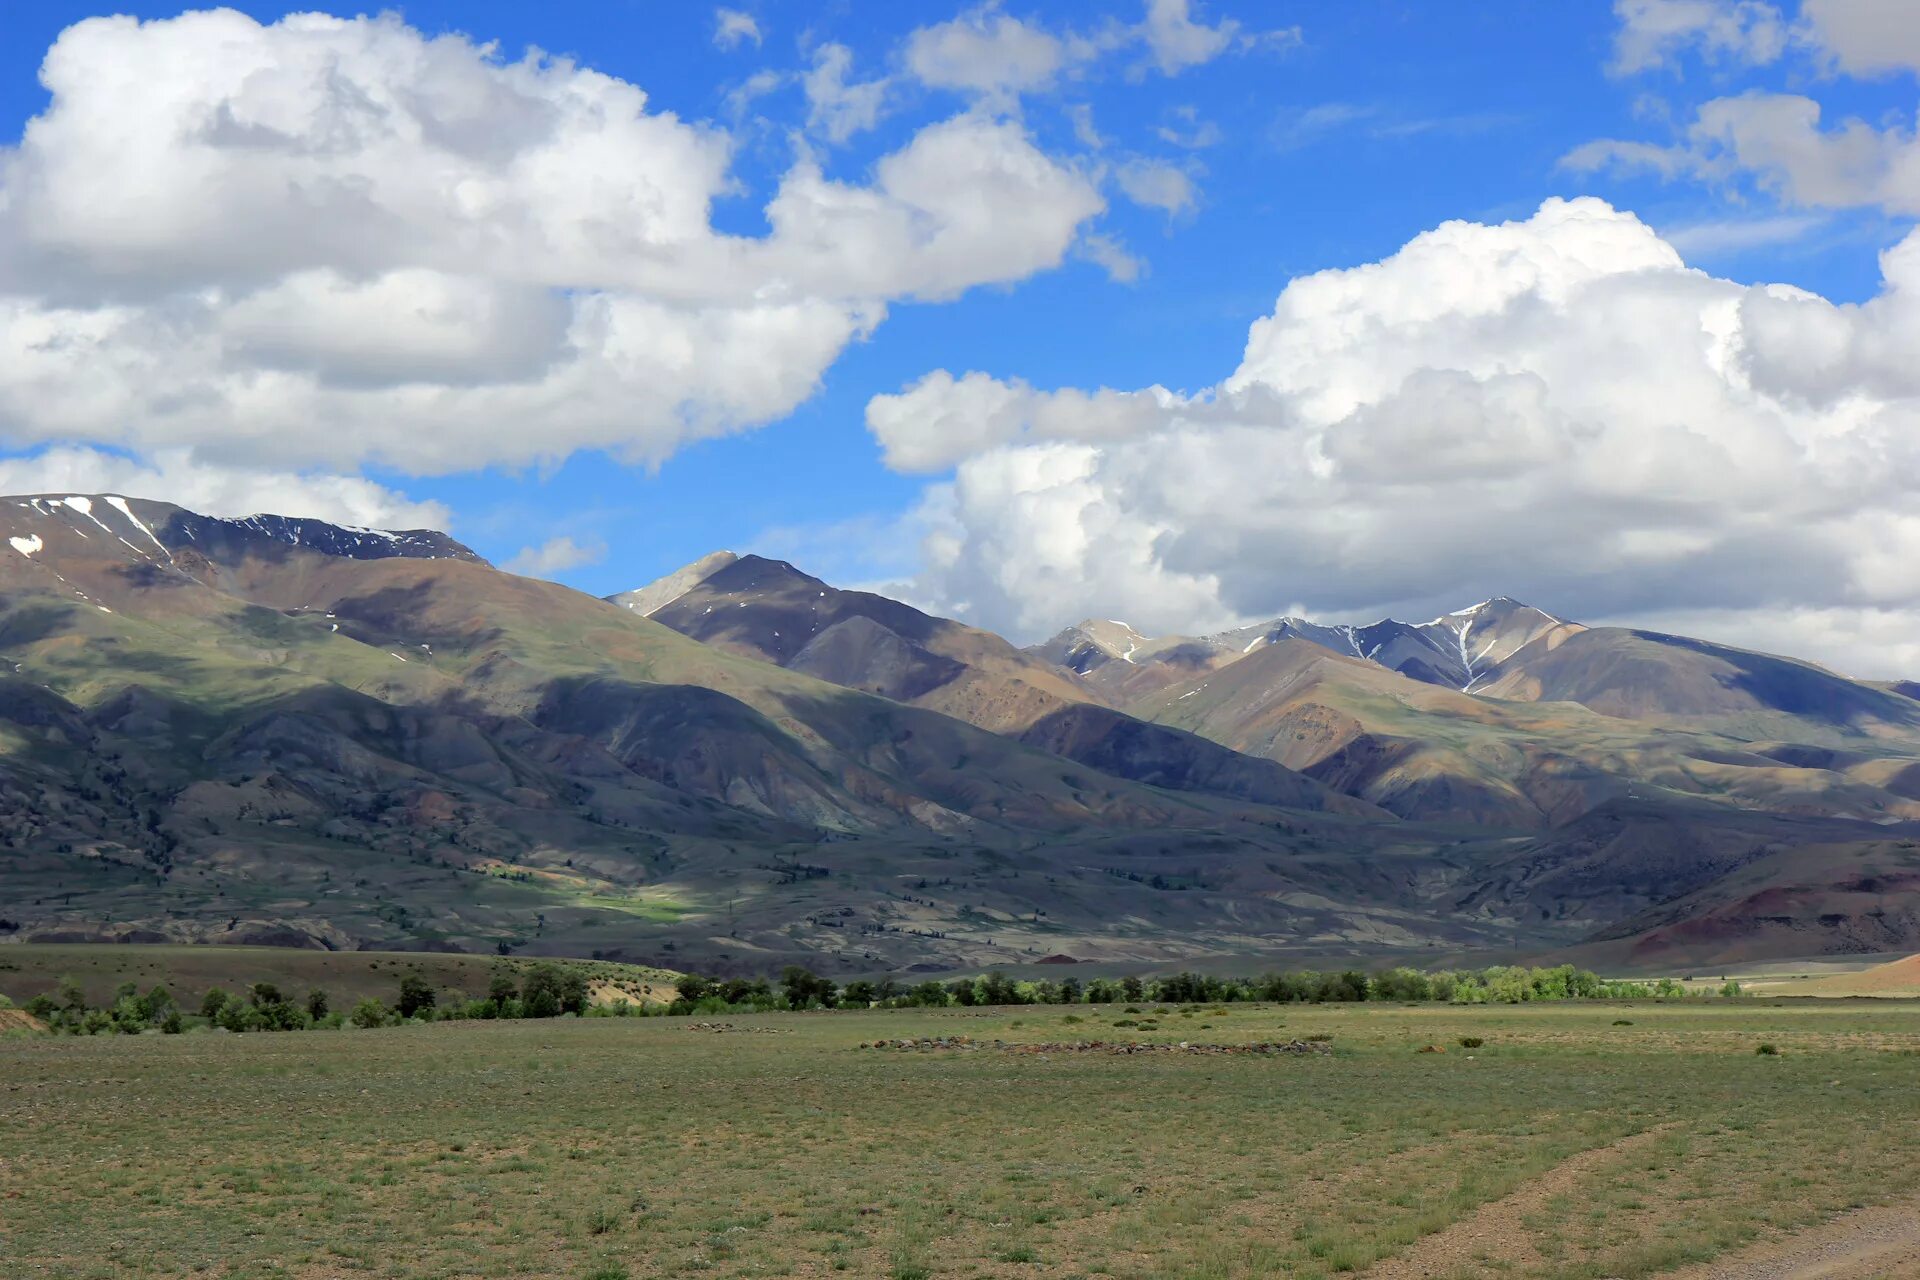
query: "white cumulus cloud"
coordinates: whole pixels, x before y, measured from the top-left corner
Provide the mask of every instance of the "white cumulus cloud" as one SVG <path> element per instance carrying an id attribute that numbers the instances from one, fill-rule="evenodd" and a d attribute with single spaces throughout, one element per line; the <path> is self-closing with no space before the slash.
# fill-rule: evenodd
<path id="1" fill-rule="evenodd" d="M 570 536 L 556 536 L 540 544 L 524 547 L 501 566 L 509 572 L 526 576 L 547 578 L 577 567 L 597 563 L 606 557 L 606 546 L 598 541 L 580 542 Z"/>
<path id="2" fill-rule="evenodd" d="M 1070 44 L 1040 27 L 990 8 L 970 12 L 952 20 L 915 30 L 907 40 L 904 57 L 908 69 L 927 86 L 971 93 L 996 101 L 1011 102 L 1020 94 L 1047 87 L 1068 63 L 1091 54 L 1082 41 Z"/>
<path id="3" fill-rule="evenodd" d="M 804 154 L 770 193 L 765 235 L 729 235 L 712 224 L 713 201 L 735 189 L 730 135 L 655 108 L 641 87 L 535 51 L 513 61 L 460 35 L 426 36 L 394 16 L 346 19 L 303 13 L 267 25 L 227 9 L 164 20 L 91 19 L 65 30 L 43 60 L 48 105 L 0 160 L 0 442 L 17 449 L 78 442 L 156 458 L 171 448 L 262 472 L 352 471 L 370 463 L 422 474 L 551 461 L 585 448 L 656 461 L 688 441 L 780 418 L 809 396 L 844 347 L 880 324 L 892 300 L 950 298 L 980 284 L 1014 282 L 1062 263 L 1104 203 L 1089 177 L 1041 152 L 1017 123 L 964 115 L 923 128 L 857 183 L 838 180 Z M 854 127 L 864 109 L 843 77 L 841 109 Z"/>
<path id="4" fill-rule="evenodd" d="M 1761 65 L 1778 59 L 1787 46 L 1789 26 L 1779 9 L 1764 0 L 1615 0 L 1614 11 L 1620 24 L 1616 33 L 1614 57 L 1610 69 L 1617 74 L 1631 74 L 1664 65 L 1685 49 L 1698 48 L 1711 58 Z"/>
<path id="5" fill-rule="evenodd" d="M 1920 525 L 1910 501 L 1920 479 L 1920 233 L 1883 257 L 1884 289 L 1865 305 L 1840 305 L 1790 287 L 1745 285 L 1701 273 L 1634 215 L 1585 199 L 1548 201 L 1532 218 L 1498 225 L 1447 222 L 1382 261 L 1295 278 L 1251 329 L 1237 369 L 1204 392 L 1039 390 L 1019 381 L 939 371 L 869 405 L 868 423 L 895 469 L 953 474 L 930 489 L 922 515 L 931 527 L 917 593 L 974 621 L 1032 638 L 1083 616 L 1121 616 L 1148 630 L 1181 631 L 1297 610 L 1360 621 L 1389 612 L 1422 616 L 1502 592 L 1597 619 L 1711 618 L 1728 637 L 1758 644 L 1775 618 L 1801 619 L 1773 633 L 1864 674 L 1865 651 L 1834 642 L 1839 618 L 1898 617 L 1920 635 Z"/>
<path id="6" fill-rule="evenodd" d="M 148 459 L 132 458 L 89 447 L 59 446 L 28 455 L 0 459 L 0 493 L 113 493 L 172 502 L 200 513 L 231 518 L 264 513 L 288 515 L 374 528 L 450 528 L 450 513 L 440 503 L 416 501 L 372 481 L 356 476 L 252 470 L 196 460 L 184 449 L 161 450 Z"/>
<path id="7" fill-rule="evenodd" d="M 1147 158 L 1134 158 L 1120 165 L 1114 175 L 1122 192 L 1135 204 L 1158 210 L 1174 217 L 1191 210 L 1198 202 L 1198 191 L 1193 180 L 1185 169 L 1164 161 Z"/>

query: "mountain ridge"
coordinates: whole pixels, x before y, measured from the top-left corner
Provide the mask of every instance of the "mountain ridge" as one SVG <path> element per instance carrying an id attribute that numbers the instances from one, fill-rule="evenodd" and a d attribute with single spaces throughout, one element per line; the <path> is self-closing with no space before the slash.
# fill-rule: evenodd
<path id="1" fill-rule="evenodd" d="M 0 508 L 0 938 L 159 940 L 589 954 L 716 971 L 760 971 L 792 960 L 832 969 L 990 966 L 1059 953 L 1142 966 L 1254 955 L 1339 964 L 1449 954 L 1605 954 L 1629 962 L 1920 942 L 1920 701 L 1803 663 L 1682 638 L 1578 626 L 1499 599 L 1428 622 L 1324 635 L 1287 618 L 1180 655 L 1109 619 L 1108 659 L 1081 673 L 989 633 L 756 556 L 709 556 L 650 597 L 602 599 L 502 570 L 434 531 L 378 531 L 268 516 L 222 521 L 125 495 L 23 495 Z M 1099 674 L 1154 672 L 1141 692 Z"/>

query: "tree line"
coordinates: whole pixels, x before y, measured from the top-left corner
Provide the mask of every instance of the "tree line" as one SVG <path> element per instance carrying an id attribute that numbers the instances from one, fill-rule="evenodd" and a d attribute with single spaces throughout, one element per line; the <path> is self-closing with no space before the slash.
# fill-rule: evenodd
<path id="1" fill-rule="evenodd" d="M 764 1011 L 783 1009 L 962 1007 L 1038 1004 L 1187 1003 L 1311 1003 L 1381 1001 L 1479 1004 L 1588 999 L 1666 999 L 1691 994 L 1678 979 L 1610 980 L 1569 964 L 1555 967 L 1497 966 L 1479 970 L 1430 972 L 1400 967 L 1371 974 L 1360 970 L 1275 972 L 1255 977 L 1219 977 L 1187 971 L 1159 977 L 1017 980 L 997 971 L 980 976 L 907 985 L 892 979 L 856 979 L 841 986 L 800 966 L 789 966 L 776 984 L 763 979 L 711 979 L 689 974 L 678 980 L 678 999 L 657 1012 L 676 1014 Z M 1715 992 L 1721 996 L 1739 996 L 1739 984 L 1728 981 Z"/>
<path id="2" fill-rule="evenodd" d="M 163 984 L 141 993 L 133 982 L 122 984 L 107 1004 L 94 1007 L 71 977 L 23 1007 L 55 1032 L 74 1034 L 178 1033 L 199 1029 L 248 1032 L 377 1027 L 415 1022 L 597 1016 L 612 1017 L 839 1009 L 1150 1003 L 1314 1003 L 1379 1001 L 1475 1004 L 1598 999 L 1669 999 L 1703 995 L 1674 979 L 1610 980 L 1571 965 L 1550 967 L 1498 966 L 1478 970 L 1429 972 L 1411 969 L 1276 972 L 1249 978 L 1183 972 L 1158 977 L 1016 980 L 1002 972 L 908 985 L 892 979 L 855 979 L 842 985 L 798 965 L 785 967 L 778 979 L 681 977 L 671 1004 L 590 1003 L 587 974 L 563 963 L 540 961 L 519 976 L 503 969 L 492 973 L 484 997 L 439 991 L 417 974 L 401 977 L 392 1004 L 371 996 L 341 1010 L 325 990 L 314 987 L 301 996 L 264 981 L 233 991 L 214 986 L 192 1007 L 183 1006 Z M 1737 998 L 1740 984 L 1726 981 L 1713 995 Z"/>
<path id="3" fill-rule="evenodd" d="M 486 996 L 472 998 L 438 990 L 418 974 L 402 976 L 391 1004 L 376 997 L 362 998 L 349 1009 L 340 1009 L 327 991 L 316 986 L 302 995 L 285 991 L 273 982 L 257 982 L 233 991 L 217 986 L 206 991 L 197 1005 L 183 1005 L 163 983 L 142 994 L 133 982 L 122 983 L 105 1005 L 91 1005 L 77 980 L 63 978 L 54 992 L 35 996 L 21 1007 L 53 1031 L 70 1034 L 175 1034 L 198 1029 L 250 1032 L 369 1028 L 409 1022 L 545 1018 L 589 1012 L 589 986 L 586 974 L 562 963 L 534 963 L 521 978 L 502 968 L 490 976 Z"/>

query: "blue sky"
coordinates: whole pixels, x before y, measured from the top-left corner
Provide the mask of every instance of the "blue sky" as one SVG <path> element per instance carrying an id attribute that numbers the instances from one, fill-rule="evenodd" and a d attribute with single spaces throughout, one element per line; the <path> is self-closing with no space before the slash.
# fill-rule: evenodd
<path id="1" fill-rule="evenodd" d="M 1737 285 L 1781 281 L 1842 305 L 1881 291 L 1880 254 L 1904 239 L 1914 211 L 1896 193 L 1831 189 L 1729 145 L 1685 142 L 1704 104 L 1765 93 L 1818 101 L 1826 129 L 1850 116 L 1893 146 L 1912 135 L 1913 69 L 1871 65 L 1792 4 L 1773 6 L 1696 0 L 1603 4 L 1210 1 L 1185 15 L 1219 48 L 1170 69 L 1149 37 L 1131 33 L 1145 7 L 1009 3 L 991 8 L 754 2 L 718 7 L 647 0 L 396 5 L 392 22 L 414 39 L 461 32 L 511 64 L 533 47 L 645 90 L 647 113 L 669 112 L 731 145 L 726 181 L 711 210 L 717 233 L 766 237 L 765 205 L 804 151 L 833 179 L 861 186 L 923 131 L 964 114 L 1010 124 L 1041 154 L 1097 191 L 1104 211 L 1073 223 L 1073 243 L 1054 260 L 944 290 L 880 289 L 885 315 L 818 362 L 817 391 L 762 400 L 709 438 L 675 437 L 643 459 L 561 437 L 554 458 L 460 441 L 461 423 L 407 415 L 394 432 L 444 433 L 456 443 L 427 457 L 345 445 L 331 455 L 242 442 L 247 465 L 364 477 L 414 503 L 439 504 L 455 533 L 500 563 L 548 545 L 551 557 L 518 561 L 597 594 L 633 587 L 719 546 L 781 554 L 838 582 L 896 582 L 903 594 L 1031 637 L 1057 588 L 1007 585 L 977 524 L 992 512 L 942 514 L 952 479 L 992 460 L 971 453 L 911 471 L 889 466 L 866 420 L 868 404 L 940 369 L 1048 390 L 1159 387 L 1203 400 L 1240 368 L 1250 329 L 1295 277 L 1378 262 L 1445 221 L 1524 222 L 1550 197 L 1597 196 L 1658 231 L 1692 267 Z M 1213 587 L 1171 591 L 1156 623 L 1198 625 L 1300 605 L 1338 614 L 1424 606 L 1455 591 L 1506 589 L 1498 558 L 1450 574 L 1373 575 L 1376 553 L 1319 551 L 1294 579 L 1246 569 L 1247 557 L 1304 554 L 1248 535 L 1212 553 L 1189 530 L 1161 531 L 1152 570 Z M 1753 629 L 1784 600 L 1762 588 L 1691 593 L 1679 582 L 1744 578 L 1720 559 L 1759 535 L 1715 527 L 1716 551 L 1653 567 L 1630 558 L 1516 570 L 1515 591 L 1566 582 L 1554 605 L 1638 620 L 1713 614 L 1733 637 L 1834 648 L 1835 610 L 1875 610 L 1891 630 L 1910 586 L 1872 583 L 1818 602 L 1825 620 L 1771 633 Z M 983 32 L 1006 20 L 1080 48 L 1055 74 L 999 94 L 941 88 L 912 64 L 914 31 L 957 19 Z M 11 6 L 0 48 L 0 141 L 15 141 L 53 99 L 35 77 L 62 30 L 101 11 L 83 4 Z M 229 462 L 240 427 L 183 425 L 173 436 L 35 421 L 0 397 L 0 425 L 22 459 L 68 443 L 137 459 L 187 447 L 194 466 Z M 835 137 L 801 78 L 844 45 L 851 84 L 882 81 L 873 125 Z M 149 45 L 131 36 L 90 50 L 137 86 L 109 109 L 136 112 Z M 42 304 L 57 291 L 16 231 L 12 289 Z M 920 539 L 943 522 L 967 546 L 934 573 Z M 90 200 L 141 205 L 139 177 L 91 188 Z M 1129 195 L 1128 173 L 1176 184 L 1145 204 Z M 173 19 L 176 6 L 119 5 L 141 19 Z M 1664 159 L 1596 148 L 1604 139 L 1663 152 Z M 240 4 L 261 25 L 298 10 Z M 1687 541 L 1656 520 L 1662 547 Z"/>

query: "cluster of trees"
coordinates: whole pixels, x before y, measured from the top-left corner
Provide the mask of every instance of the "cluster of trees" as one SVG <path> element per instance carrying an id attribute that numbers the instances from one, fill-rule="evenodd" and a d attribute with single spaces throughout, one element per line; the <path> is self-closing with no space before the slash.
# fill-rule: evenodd
<path id="1" fill-rule="evenodd" d="M 943 982 L 928 980 L 910 986 L 890 979 L 850 981 L 843 987 L 798 965 L 786 967 L 777 982 L 747 978 L 711 979 L 689 974 L 678 982 L 678 998 L 667 1006 L 590 1006 L 586 973 L 568 965 L 541 961 L 518 978 L 506 969 L 495 970 L 482 998 L 440 992 L 418 975 L 402 976 L 393 1005 L 376 998 L 361 999 L 349 1012 L 335 1009 L 327 992 L 316 988 L 297 998 L 265 981 L 235 992 L 211 988 L 193 1011 L 182 1007 L 163 985 L 141 994 L 133 983 L 124 983 L 106 1006 L 92 1007 L 72 978 L 23 1006 L 53 1030 L 73 1034 L 177 1033 L 203 1027 L 239 1032 L 378 1027 L 406 1022 L 709 1013 L 884 1007 L 890 1008 L 1053 1004 L 1396 1001 L 1404 1002 L 1503 1003 L 1589 999 L 1674 998 L 1694 994 L 1677 980 L 1611 981 L 1569 965 L 1548 968 L 1506 967 L 1432 973 L 1401 967 L 1376 973 L 1299 971 L 1245 978 L 1224 978 L 1186 972 L 1146 980 L 1139 977 L 1018 981 L 1001 972 Z M 1724 998 L 1741 995 L 1737 982 L 1726 982 L 1716 993 Z"/>
<path id="2" fill-rule="evenodd" d="M 205 993 L 196 1009 L 184 1008 L 162 984 L 141 995 L 134 983 L 122 983 L 106 1006 L 90 1006 L 83 989 L 71 978 L 63 979 L 54 993 L 36 996 L 22 1007 L 52 1030 L 69 1034 L 138 1034 L 152 1030 L 171 1035 L 194 1029 L 220 1029 L 237 1032 L 337 1029 L 347 1025 L 367 1028 L 413 1021 L 542 1018 L 587 1012 L 589 992 L 586 974 L 563 964 L 542 962 L 530 967 L 522 979 L 503 969 L 493 972 L 485 997 L 473 998 L 438 991 L 420 975 L 403 975 L 392 1006 L 377 998 L 362 999 L 349 1012 L 336 1009 L 328 992 L 316 987 L 301 997 L 283 992 L 275 983 L 259 981 L 235 993 L 216 986 Z"/>
<path id="3" fill-rule="evenodd" d="M 926 981 L 910 986 L 888 979 L 851 981 L 844 988 L 799 966 L 787 967 L 778 985 L 751 979 L 710 980 L 689 974 L 678 983 L 679 999 L 662 1011 L 669 1014 L 764 1011 L 772 1009 L 983 1006 L 1029 1004 L 1281 1002 L 1351 1002 L 1368 1001 L 1498 1003 L 1592 999 L 1676 998 L 1690 993 L 1682 983 L 1669 977 L 1646 982 L 1606 980 L 1589 971 L 1566 965 L 1548 968 L 1501 966 L 1474 971 L 1427 972 L 1406 967 L 1370 974 L 1358 970 L 1273 973 L 1253 978 L 1218 977 L 1186 972 L 1155 978 L 1140 977 L 1019 981 L 999 972 L 947 982 Z M 1739 984 L 1730 982 L 1718 990 L 1721 996 L 1739 996 Z"/>

